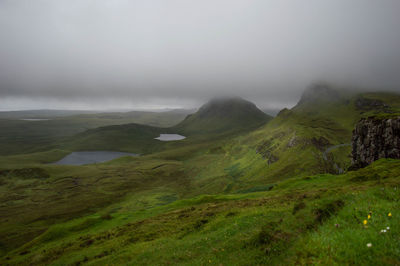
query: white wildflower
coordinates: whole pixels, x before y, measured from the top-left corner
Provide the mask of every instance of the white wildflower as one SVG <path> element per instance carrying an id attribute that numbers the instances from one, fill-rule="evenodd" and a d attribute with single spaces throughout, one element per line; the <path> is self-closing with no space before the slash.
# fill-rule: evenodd
<path id="1" fill-rule="evenodd" d="M 367 246 L 368 248 L 372 247 L 372 243 L 368 243 Z"/>
<path id="2" fill-rule="evenodd" d="M 387 227 L 387 230 L 390 230 L 390 227 Z"/>

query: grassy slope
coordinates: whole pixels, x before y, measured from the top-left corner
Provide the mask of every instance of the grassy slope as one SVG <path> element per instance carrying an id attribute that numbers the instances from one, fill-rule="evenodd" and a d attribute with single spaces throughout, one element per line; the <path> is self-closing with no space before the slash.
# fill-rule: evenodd
<path id="1" fill-rule="evenodd" d="M 132 152 L 141 154 L 161 150 L 166 143 L 154 139 L 162 133 L 168 133 L 168 129 L 159 128 L 150 126 L 135 124 L 127 124 L 125 125 L 119 125 L 102 127 L 91 129 L 68 138 L 64 141 L 59 143 L 59 148 L 70 150 L 107 150 Z"/>
<path id="2" fill-rule="evenodd" d="M 121 201 L 90 215 L 55 225 L 29 243 L 9 253 L 2 258 L 2 264 L 36 264 L 51 263 L 63 265 L 84 262 L 94 264 L 117 264 L 129 262 L 136 265 L 162 264 L 188 264 L 195 265 L 210 264 L 238 265 L 311 263 L 324 265 L 329 264 L 400 264 L 399 249 L 400 218 L 398 214 L 399 206 L 399 186 L 400 162 L 396 160 L 381 160 L 366 168 L 338 176 L 329 174 L 294 178 L 281 182 L 270 191 L 246 194 L 222 195 L 206 195 L 184 200 L 177 200 L 174 194 L 154 190 L 149 194 L 145 191 L 127 196 Z M 372 216 L 365 227 L 362 222 L 371 211 Z M 387 233 L 379 233 L 385 227 L 391 227 Z M 372 248 L 368 248 L 366 243 L 372 243 Z M 388 217 L 390 211 L 392 216 Z"/>
<path id="3" fill-rule="evenodd" d="M 139 193 L 162 186 L 176 193 L 185 188 L 186 177 L 182 174 L 181 163 L 177 161 L 155 160 L 143 160 L 139 158 L 127 157 L 118 159 L 113 165 L 106 164 L 82 166 L 78 167 L 70 166 L 40 165 L 26 161 L 25 167 L 9 171 L 5 170 L 0 171 L 1 206 L 0 211 L 2 219 L 0 221 L 0 246 L 4 249 L 14 248 L 38 235 L 50 225 L 89 213 L 119 200 L 128 193 Z M 128 160 L 127 164 L 124 160 Z"/>

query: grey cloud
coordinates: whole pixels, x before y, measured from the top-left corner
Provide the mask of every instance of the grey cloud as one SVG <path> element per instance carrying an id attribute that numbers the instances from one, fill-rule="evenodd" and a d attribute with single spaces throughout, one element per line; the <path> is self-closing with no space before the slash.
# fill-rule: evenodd
<path id="1" fill-rule="evenodd" d="M 0 104 L 11 101 L 22 103 L 28 99 L 44 105 L 48 102 L 59 103 L 77 102 L 91 106 L 106 102 L 111 106 L 143 104 L 182 105 L 197 104 L 210 97 L 231 94 L 241 96 L 254 101 L 260 106 L 280 106 L 293 104 L 307 85 L 318 80 L 384 90 L 400 90 L 400 30 L 399 1 L 338 0 L 334 1 L 311 0 L 307 1 L 255 0 L 208 0 L 198 1 L 176 0 L 107 1 L 75 0 L 1 0 L 0 5 Z"/>

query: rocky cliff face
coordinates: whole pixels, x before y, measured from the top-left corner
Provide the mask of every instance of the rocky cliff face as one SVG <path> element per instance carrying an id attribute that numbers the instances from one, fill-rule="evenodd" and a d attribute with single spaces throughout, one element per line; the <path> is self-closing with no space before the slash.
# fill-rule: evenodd
<path id="1" fill-rule="evenodd" d="M 399 117 L 389 118 L 372 118 L 362 119 L 356 126 L 353 132 L 352 143 L 352 162 L 354 168 L 364 167 L 381 158 L 395 158 L 400 159 L 400 115 Z"/>

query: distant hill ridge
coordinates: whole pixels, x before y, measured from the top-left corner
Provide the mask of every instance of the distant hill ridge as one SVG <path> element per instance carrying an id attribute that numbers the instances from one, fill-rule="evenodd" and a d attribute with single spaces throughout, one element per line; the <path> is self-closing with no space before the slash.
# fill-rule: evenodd
<path id="1" fill-rule="evenodd" d="M 260 110 L 252 103 L 240 98 L 222 98 L 214 99 L 202 106 L 196 113 L 189 115 L 181 122 L 174 127 L 163 128 L 131 123 L 131 124 L 118 125 L 101 127 L 89 130 L 73 136 L 67 139 L 59 148 L 74 150 L 108 150 L 133 152 L 143 154 L 162 150 L 167 143 L 163 143 L 154 139 L 162 133 L 176 133 L 181 134 L 187 137 L 192 136 L 194 138 L 189 138 L 185 141 L 203 141 L 212 137 L 233 135 L 238 133 L 247 132 L 263 125 L 272 118 Z"/>

